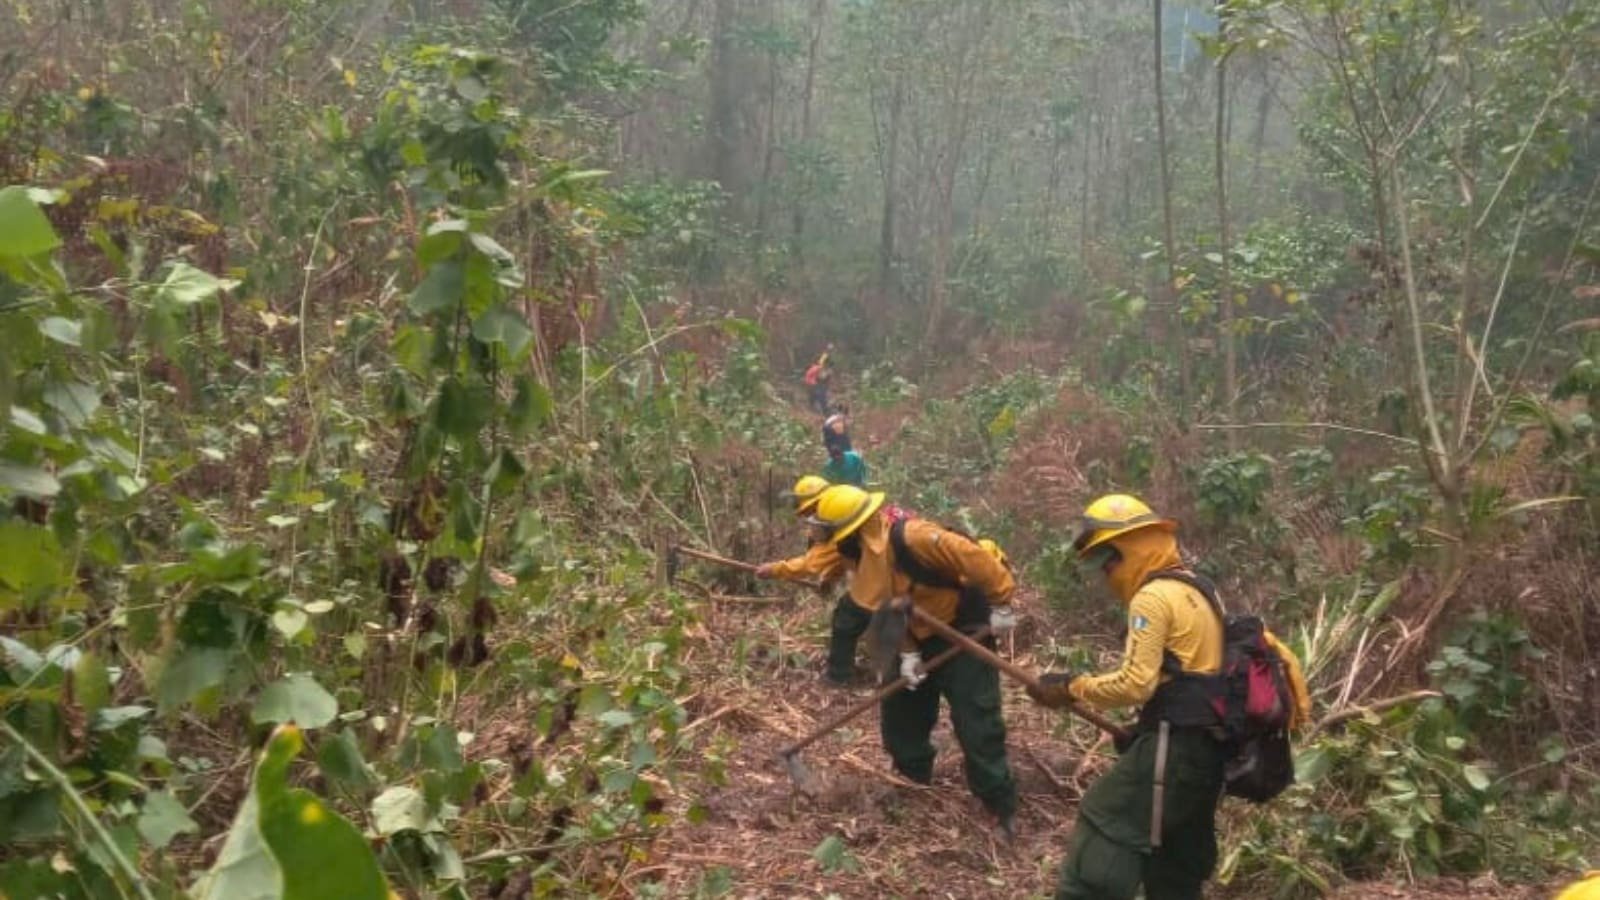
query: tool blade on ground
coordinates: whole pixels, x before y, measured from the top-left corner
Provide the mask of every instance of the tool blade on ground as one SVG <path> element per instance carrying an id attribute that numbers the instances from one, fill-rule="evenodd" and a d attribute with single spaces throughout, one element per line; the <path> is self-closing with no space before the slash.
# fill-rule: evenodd
<path id="1" fill-rule="evenodd" d="M 869 696 L 804 737 L 780 751 L 780 756 L 793 783 L 799 792 L 813 798 L 820 795 L 825 785 L 799 757 L 801 751 L 844 726 L 891 695 L 905 688 L 909 679 L 898 677 L 881 687 Z M 923 663 L 922 669 L 924 673 L 932 672 L 963 651 L 961 646 L 953 646 Z M 980 640 L 989 635 L 990 627 L 984 626 L 973 633 L 976 639 Z"/>
<path id="2" fill-rule="evenodd" d="M 896 609 L 893 601 L 881 603 L 873 614 L 866 633 L 867 647 L 874 671 L 878 674 L 880 683 L 886 683 L 895 677 L 898 671 L 899 656 L 908 627 L 908 615 L 904 609 Z"/>
<path id="3" fill-rule="evenodd" d="M 816 799 L 823 794 L 826 788 L 825 782 L 815 774 L 799 755 L 798 751 L 782 753 L 782 757 L 789 778 L 795 790 L 809 798 Z"/>

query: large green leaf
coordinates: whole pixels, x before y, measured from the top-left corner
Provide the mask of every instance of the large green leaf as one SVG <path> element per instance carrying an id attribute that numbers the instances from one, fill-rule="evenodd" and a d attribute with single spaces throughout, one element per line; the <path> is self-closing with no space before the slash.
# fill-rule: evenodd
<path id="1" fill-rule="evenodd" d="M 178 650 L 162 670 L 156 689 L 156 697 L 163 712 L 171 712 L 195 699 L 204 692 L 222 684 L 235 654 L 227 650 L 210 647 L 188 647 Z"/>
<path id="2" fill-rule="evenodd" d="M 220 279 L 202 270 L 184 263 L 176 263 L 159 289 L 160 296 L 179 305 L 191 305 L 211 299 L 221 291 L 236 286 L 238 282 L 228 279 Z"/>
<path id="3" fill-rule="evenodd" d="M 319 728 L 329 724 L 338 714 L 337 700 L 311 676 L 304 674 L 291 674 L 264 688 L 252 711 L 252 721 L 258 724 L 292 722 L 307 728 Z"/>
<path id="4" fill-rule="evenodd" d="M 308 791 L 287 788 L 287 769 L 303 747 L 301 731 L 291 724 L 276 728 L 258 762 L 253 787 L 242 805 L 214 867 L 192 890 L 197 900 L 386 900 L 391 895 L 370 847 L 357 828 Z"/>
<path id="5" fill-rule="evenodd" d="M 178 834 L 197 833 L 200 827 L 189 815 L 185 807 L 168 791 L 154 791 L 147 796 L 137 821 L 137 828 L 140 835 L 154 849 L 164 849 Z"/>
<path id="6" fill-rule="evenodd" d="M 409 308 L 418 315 L 424 315 L 452 310 L 463 297 L 465 281 L 463 268 L 458 261 L 444 261 L 434 265 L 414 291 L 409 302 Z"/>
<path id="7" fill-rule="evenodd" d="M 70 346 L 79 347 L 82 343 L 82 322 L 57 316 L 51 316 L 40 321 L 38 326 L 40 333 L 59 343 Z"/>
<path id="8" fill-rule="evenodd" d="M 60 587 L 70 583 L 61 548 L 53 532 L 46 528 L 13 519 L 0 523 L 0 585 L 24 593 Z"/>
<path id="9" fill-rule="evenodd" d="M 271 854 L 259 830 L 259 806 L 256 790 L 251 790 L 246 796 L 236 816 L 223 846 L 212 869 L 194 887 L 191 892 L 199 900 L 283 900 L 283 879 L 277 861 Z"/>
<path id="10" fill-rule="evenodd" d="M 472 334 L 478 340 L 487 344 L 499 343 L 504 345 L 509 356 L 516 359 L 527 347 L 534 336 L 523 316 L 503 305 L 496 305 L 484 312 L 472 323 Z"/>
<path id="11" fill-rule="evenodd" d="M 544 424 L 554 411 L 554 401 L 549 391 L 539 382 L 530 375 L 522 374 L 515 380 L 515 390 L 508 412 L 508 422 L 515 434 L 526 435 Z"/>
<path id="12" fill-rule="evenodd" d="M 355 790 L 364 790 L 373 786 L 375 780 L 370 768 L 363 758 L 359 745 L 352 730 L 344 730 L 333 736 L 322 739 L 318 754 L 318 766 L 322 774 L 333 782 Z"/>
<path id="13" fill-rule="evenodd" d="M 36 499 L 47 500 L 59 493 L 61 487 L 55 476 L 41 468 L 4 461 L 0 461 L 0 493 L 9 492 Z"/>
<path id="14" fill-rule="evenodd" d="M 441 383 L 435 402 L 435 423 L 440 431 L 450 436 L 465 439 L 473 437 L 488 423 L 493 407 L 493 398 L 487 388 L 480 385 L 469 387 L 456 378 L 451 376 Z"/>
<path id="15" fill-rule="evenodd" d="M 62 243 L 45 216 L 23 186 L 10 186 L 0 190 L 0 256 L 19 257 L 31 257 L 54 249 Z"/>
<path id="16" fill-rule="evenodd" d="M 353 825 L 308 791 L 294 788 L 279 798 L 262 806 L 259 827 L 282 872 L 284 885 L 282 900 L 388 900 L 389 891 L 369 845 Z"/>
<path id="17" fill-rule="evenodd" d="M 101 404 L 100 392 L 92 386 L 78 381 L 57 381 L 45 385 L 42 395 L 45 404 L 56 411 L 70 425 L 76 427 L 85 424 L 98 410 Z"/>
<path id="18" fill-rule="evenodd" d="M 420 792 L 408 786 L 393 786 L 384 791 L 373 801 L 372 808 L 373 821 L 380 835 L 389 836 L 405 830 L 423 831 L 431 819 L 426 799 Z"/>

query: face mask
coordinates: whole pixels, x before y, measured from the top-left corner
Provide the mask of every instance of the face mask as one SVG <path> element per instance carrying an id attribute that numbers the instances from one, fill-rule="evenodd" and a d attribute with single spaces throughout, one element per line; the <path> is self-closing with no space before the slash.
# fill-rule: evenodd
<path id="1" fill-rule="evenodd" d="M 837 545 L 838 552 L 843 556 L 855 562 L 859 562 L 862 554 L 861 540 L 859 531 L 852 534 Z"/>
<path id="2" fill-rule="evenodd" d="M 1103 574 L 1107 566 L 1116 562 L 1120 561 L 1121 553 L 1112 545 L 1108 543 L 1096 547 L 1080 557 L 1080 565 L 1085 573 L 1092 575 Z"/>
<path id="3" fill-rule="evenodd" d="M 1116 580 L 1122 558 L 1120 551 L 1110 544 L 1104 544 L 1090 550 L 1085 556 L 1080 557 L 1080 564 L 1085 580 L 1090 584 L 1095 586 L 1095 591 L 1102 599 L 1120 602 L 1121 598 Z"/>

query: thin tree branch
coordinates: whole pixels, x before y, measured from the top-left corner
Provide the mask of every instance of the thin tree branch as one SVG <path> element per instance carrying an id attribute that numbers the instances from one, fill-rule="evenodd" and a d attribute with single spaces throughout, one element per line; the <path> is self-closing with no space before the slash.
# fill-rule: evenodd
<path id="1" fill-rule="evenodd" d="M 1469 381 L 1469 385 L 1459 414 L 1457 450 L 1462 449 L 1466 443 L 1469 423 L 1478 385 L 1481 381 L 1487 396 L 1493 401 L 1492 389 L 1488 383 L 1484 360 L 1489 351 L 1489 342 L 1498 311 L 1508 283 L 1509 274 L 1519 246 L 1521 236 L 1530 208 L 1524 208 L 1515 228 L 1512 243 L 1504 264 L 1499 281 L 1478 346 L 1478 351 L 1472 355 L 1477 377 Z"/>
<path id="2" fill-rule="evenodd" d="M 1567 79 L 1571 70 L 1570 63 L 1555 88 L 1547 95 L 1526 135 L 1517 148 L 1514 156 L 1486 206 L 1472 227 L 1475 230 L 1483 227 L 1519 164 L 1554 101 L 1566 91 Z"/>
<path id="3" fill-rule="evenodd" d="M 1526 372 L 1534 354 L 1544 339 L 1555 296 L 1570 272 L 1577 247 L 1585 231 L 1597 192 L 1600 188 L 1600 173 L 1597 173 L 1591 184 L 1560 268 L 1551 282 L 1534 334 L 1526 346 L 1522 357 L 1502 396 L 1484 426 L 1478 441 L 1462 460 L 1471 460 L 1483 451 Z"/>
<path id="4" fill-rule="evenodd" d="M 1320 422 L 1297 423 L 1293 422 L 1254 422 L 1256 423 L 1220 424 L 1196 424 L 1196 428 L 1202 430 L 1236 430 L 1259 429 L 1306 430 L 1328 430 L 1385 440 L 1413 448 L 1420 447 L 1419 442 L 1413 439 L 1384 432 L 1334 423 Z"/>
<path id="5" fill-rule="evenodd" d="M 1453 467 L 1440 428 L 1427 365 L 1420 308 L 1409 236 L 1409 227 L 1402 182 L 1397 159 L 1391 156 L 1388 161 L 1392 195 L 1390 199 L 1394 207 L 1401 253 L 1403 293 L 1409 315 L 1413 360 L 1425 425 L 1440 469 L 1442 486 L 1453 490 Z"/>
<path id="6" fill-rule="evenodd" d="M 23 751 L 68 800 L 87 824 L 110 859 L 129 881 L 133 889 L 142 900 L 154 900 L 153 895 L 140 874 L 87 804 L 68 776 L 36 747 L 6 721 L 0 719 L 0 732 L 20 747 Z"/>
<path id="7" fill-rule="evenodd" d="M 1399 706 L 1424 700 L 1441 698 L 1444 694 L 1433 690 L 1419 690 L 1413 692 L 1372 702 L 1363 706 L 1350 707 L 1330 714 L 1319 721 L 1312 727 L 1310 735 L 1318 734 L 1336 725 L 1370 714 L 1375 714 Z"/>

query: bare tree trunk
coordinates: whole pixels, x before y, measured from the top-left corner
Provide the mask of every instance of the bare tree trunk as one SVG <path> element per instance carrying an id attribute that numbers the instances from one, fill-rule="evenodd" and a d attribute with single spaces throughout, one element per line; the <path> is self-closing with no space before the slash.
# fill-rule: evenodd
<path id="1" fill-rule="evenodd" d="M 1152 0 L 1155 71 L 1155 87 L 1163 217 L 1163 237 L 1166 266 L 1166 277 L 1163 293 L 1171 312 L 1174 344 L 1173 351 L 1178 359 L 1180 379 L 1179 416 L 1184 419 L 1187 414 L 1187 406 L 1192 393 L 1191 363 L 1188 356 L 1180 307 L 1177 295 L 1176 254 L 1171 193 L 1170 165 L 1164 92 L 1164 62 L 1162 24 L 1162 0 Z"/>
<path id="2" fill-rule="evenodd" d="M 777 144 L 776 114 L 778 103 L 778 76 L 777 53 L 768 52 L 768 75 L 764 145 L 761 179 L 758 189 L 758 208 L 755 232 L 757 247 L 766 246 L 768 220 L 773 186 L 772 182 Z"/>
<path id="3" fill-rule="evenodd" d="M 1082 129 L 1082 141 L 1083 149 L 1079 195 L 1080 215 L 1080 257 L 1087 263 L 1089 255 L 1090 233 L 1090 218 L 1089 189 L 1091 180 L 1093 139 L 1091 129 L 1087 126 Z"/>
<path id="4" fill-rule="evenodd" d="M 715 0 L 709 79 L 710 97 L 709 120 L 706 131 L 708 175 L 728 192 L 733 188 L 736 159 L 738 89 L 735 84 L 733 39 L 737 0 Z"/>
<path id="5" fill-rule="evenodd" d="M 1238 392 L 1234 302 L 1231 272 L 1231 228 L 1228 207 L 1228 193 L 1226 163 L 1227 145 L 1227 15 L 1225 6 L 1218 3 L 1218 38 L 1224 49 L 1216 64 L 1216 108 L 1214 146 L 1221 263 L 1221 274 L 1218 291 L 1218 299 L 1221 310 L 1224 369 L 1223 387 L 1226 422 L 1236 423 Z M 1236 449 L 1238 442 L 1236 430 L 1228 430 L 1229 449 Z"/>
<path id="6" fill-rule="evenodd" d="M 809 154 L 813 136 L 813 105 L 815 93 L 815 79 L 822 38 L 826 22 L 827 0 L 816 0 L 812 10 L 811 25 L 812 31 L 808 51 L 808 58 L 803 91 L 801 115 L 801 139 Z M 797 262 L 803 262 L 802 242 L 805 229 L 806 206 L 804 197 L 796 197 L 793 203 L 792 215 L 793 251 Z"/>
<path id="7" fill-rule="evenodd" d="M 891 295 L 894 285 L 893 267 L 895 258 L 896 230 L 897 176 L 903 101 L 903 90 L 899 75 L 896 75 L 892 89 L 883 165 L 884 190 L 880 229 L 879 254 L 879 294 L 886 299 Z"/>
<path id="8" fill-rule="evenodd" d="M 1258 102 L 1253 138 L 1251 183 L 1260 185 L 1262 162 L 1267 125 L 1272 101 L 1276 89 L 1270 70 L 1263 67 L 1262 92 Z"/>

